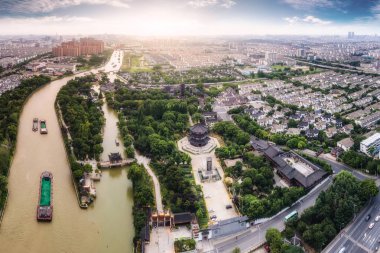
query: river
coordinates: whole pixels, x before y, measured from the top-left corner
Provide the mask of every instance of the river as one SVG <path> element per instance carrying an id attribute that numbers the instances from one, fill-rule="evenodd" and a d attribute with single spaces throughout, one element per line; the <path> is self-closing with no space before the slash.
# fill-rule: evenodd
<path id="1" fill-rule="evenodd" d="M 75 253 L 132 252 L 133 225 L 132 216 L 132 204 L 133 206 L 131 183 L 127 178 L 125 169 L 114 169 L 104 171 L 101 181 L 96 184 L 98 196 L 93 206 L 86 210 L 79 209 L 71 178 L 70 169 L 66 157 L 66 153 L 54 107 L 55 98 L 61 87 L 65 85 L 72 77 L 68 77 L 60 80 L 54 81 L 35 92 L 26 103 L 20 117 L 16 149 L 9 176 L 9 198 L 0 230 L 0 252 L 15 253 Z M 53 219 L 51 223 L 36 222 L 36 209 L 38 201 L 39 182 L 40 174 L 45 170 L 49 170 L 54 174 L 53 187 L 53 202 L 54 208 Z M 111 142 L 115 143 L 115 138 L 118 132 L 114 124 L 117 120 L 116 115 L 110 111 L 105 110 L 105 115 L 107 122 L 105 129 L 104 156 L 112 149 Z M 37 132 L 32 132 L 32 121 L 34 117 L 47 120 L 48 135 L 41 135 Z"/>

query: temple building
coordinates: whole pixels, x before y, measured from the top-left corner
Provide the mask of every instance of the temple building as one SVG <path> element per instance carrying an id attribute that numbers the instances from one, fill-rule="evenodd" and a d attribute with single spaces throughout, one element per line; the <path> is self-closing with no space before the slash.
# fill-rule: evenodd
<path id="1" fill-rule="evenodd" d="M 190 144 L 196 147 L 202 147 L 207 145 L 210 138 L 209 139 L 208 133 L 208 129 L 205 125 L 201 124 L 196 124 L 190 128 L 190 132 L 189 139 Z"/>
<path id="2" fill-rule="evenodd" d="M 121 163 L 123 159 L 120 153 L 112 153 L 109 155 L 109 159 L 111 164 L 116 163 Z"/>
<path id="3" fill-rule="evenodd" d="M 275 167 L 279 176 L 290 185 L 293 186 L 302 187 L 308 190 L 312 188 L 323 180 L 324 178 L 328 177 L 328 173 L 318 166 L 312 163 L 306 159 L 296 153 L 291 151 L 287 152 L 282 151 L 279 147 L 271 144 L 267 141 L 252 137 L 251 142 L 253 149 L 263 154 Z"/>

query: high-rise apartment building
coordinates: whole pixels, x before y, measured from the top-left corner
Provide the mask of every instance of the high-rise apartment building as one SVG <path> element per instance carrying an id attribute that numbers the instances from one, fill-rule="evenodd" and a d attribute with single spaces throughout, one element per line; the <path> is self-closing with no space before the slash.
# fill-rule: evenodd
<path id="1" fill-rule="evenodd" d="M 297 57 L 305 57 L 306 56 L 305 51 L 304 49 L 298 49 L 297 52 Z"/>
<path id="2" fill-rule="evenodd" d="M 104 49 L 104 42 L 100 40 L 98 40 L 91 38 L 82 38 L 78 41 L 73 39 L 72 41 L 66 42 L 61 43 L 61 45 L 53 48 L 52 50 L 53 56 L 58 57 L 66 56 L 70 56 L 75 57 L 85 55 L 90 55 L 103 53 Z"/>

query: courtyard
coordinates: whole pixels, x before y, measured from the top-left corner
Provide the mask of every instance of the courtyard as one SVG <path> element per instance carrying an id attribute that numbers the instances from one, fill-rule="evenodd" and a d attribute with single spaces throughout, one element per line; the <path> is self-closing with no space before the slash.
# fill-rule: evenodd
<path id="1" fill-rule="evenodd" d="M 214 221 L 210 221 L 211 223 L 215 222 L 219 220 L 223 220 L 239 216 L 233 206 L 232 200 L 225 186 L 223 181 L 224 177 L 224 173 L 222 168 L 218 160 L 215 155 L 215 149 L 210 151 L 200 152 L 197 154 L 188 152 L 183 149 L 183 144 L 188 143 L 185 138 L 179 141 L 178 144 L 180 150 L 190 155 L 192 159 L 192 168 L 195 180 L 197 184 L 202 186 L 204 197 L 209 214 L 209 216 L 216 216 L 216 220 L 215 218 Z M 217 170 L 217 172 L 220 176 L 221 180 L 202 180 L 199 170 L 206 170 L 207 162 L 207 158 L 211 158 L 212 164 L 212 168 Z M 217 147 L 221 146 L 216 138 L 210 137 L 210 141 L 216 144 Z M 226 206 L 228 206 L 230 205 L 233 207 L 227 209 Z"/>

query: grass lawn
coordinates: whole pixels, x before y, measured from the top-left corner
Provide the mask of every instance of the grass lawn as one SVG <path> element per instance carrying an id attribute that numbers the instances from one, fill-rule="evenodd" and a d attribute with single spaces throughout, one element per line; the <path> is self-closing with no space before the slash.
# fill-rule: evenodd
<path id="1" fill-rule="evenodd" d="M 123 59 L 123 63 L 121 69 L 121 71 L 134 73 L 139 72 L 151 72 L 152 70 L 150 67 L 144 66 L 144 62 L 143 56 L 139 55 L 129 54 L 125 54 Z"/>
<path id="2" fill-rule="evenodd" d="M 272 69 L 276 71 L 282 71 L 286 68 L 289 68 L 289 66 L 283 65 L 274 65 L 270 67 L 272 68 Z"/>

